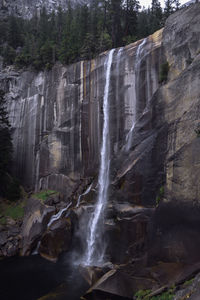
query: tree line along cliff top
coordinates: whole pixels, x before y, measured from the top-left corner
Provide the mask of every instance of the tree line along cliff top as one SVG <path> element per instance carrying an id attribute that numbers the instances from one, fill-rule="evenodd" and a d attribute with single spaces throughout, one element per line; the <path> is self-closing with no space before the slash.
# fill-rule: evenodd
<path id="1" fill-rule="evenodd" d="M 88 5 L 82 5 L 78 4 L 72 6 L 69 0 L 67 10 L 64 10 L 60 7 L 55 11 L 48 13 L 45 7 L 40 11 L 40 16 L 36 15 L 30 19 L 23 19 L 12 15 L 0 20 L 0 55 L 2 56 L 4 66 L 14 64 L 19 68 L 31 66 L 37 70 L 50 69 L 55 62 L 59 61 L 64 64 L 69 64 L 81 60 L 91 59 L 103 51 L 122 46 L 143 38 L 149 35 L 164 26 L 165 20 L 170 14 L 179 9 L 180 5 L 178 0 L 166 0 L 164 9 L 161 8 L 161 3 L 157 0 L 153 0 L 150 9 L 141 8 L 142 3 L 137 0 L 130 0 L 126 1 L 118 0 L 94 0 Z"/>

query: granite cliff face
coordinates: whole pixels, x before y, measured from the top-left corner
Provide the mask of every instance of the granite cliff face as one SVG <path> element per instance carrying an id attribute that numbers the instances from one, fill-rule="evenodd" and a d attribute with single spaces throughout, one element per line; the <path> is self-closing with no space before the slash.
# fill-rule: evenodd
<path id="1" fill-rule="evenodd" d="M 16 175 L 31 189 L 55 189 L 69 196 L 81 179 L 94 177 L 98 174 L 99 154 L 101 142 L 102 119 L 103 119 L 102 103 L 105 81 L 105 73 L 104 62 L 108 53 L 104 53 L 92 61 L 84 61 L 66 67 L 57 64 L 50 72 L 42 72 L 38 74 L 28 71 L 14 74 L 10 71 L 9 76 L 2 74 L 2 84 L 7 91 L 8 107 L 13 130 L 14 158 Z M 111 151 L 113 155 L 117 155 L 121 148 L 126 142 L 126 137 L 134 121 L 144 108 L 154 93 L 158 88 L 159 62 L 162 58 L 161 49 L 162 30 L 147 39 L 142 49 L 144 58 L 140 66 L 139 73 L 140 79 L 136 87 L 135 83 L 136 53 L 141 41 L 121 49 L 116 49 L 114 53 L 111 75 L 111 87 L 109 96 L 111 117 L 110 122 Z M 136 104 L 136 90 L 142 90 L 141 104 Z"/>
<path id="2" fill-rule="evenodd" d="M 199 193 L 199 187 L 196 181 L 198 174 L 198 150 L 199 141 L 196 137 L 195 130 L 198 126 L 199 76 L 198 71 L 199 33 L 198 29 L 199 3 L 176 13 L 168 19 L 165 29 L 158 32 L 144 40 L 139 41 L 126 47 L 115 50 L 111 72 L 110 107 L 110 133 L 113 162 L 111 166 L 112 170 L 112 180 L 115 188 L 122 187 L 125 197 L 129 202 L 138 203 L 155 204 L 155 200 L 160 188 L 166 181 L 165 193 L 168 200 L 173 198 L 197 200 Z M 100 150 L 103 113 L 102 104 L 105 81 L 105 71 L 104 62 L 108 54 L 104 53 L 91 61 L 84 61 L 66 67 L 57 64 L 50 72 L 35 73 L 28 71 L 18 73 L 6 70 L 1 76 L 1 84 L 7 92 L 8 105 L 13 130 L 15 173 L 29 189 L 56 189 L 69 197 L 84 178 L 93 178 L 98 174 L 99 154 Z M 162 63 L 169 63 L 168 81 L 159 85 L 159 74 Z"/>
<path id="3" fill-rule="evenodd" d="M 134 274 L 141 277 L 140 287 L 145 288 L 158 287 L 174 280 L 181 280 L 180 274 L 186 265 L 193 265 L 200 261 L 200 213 L 199 204 L 200 188 L 198 178 L 200 174 L 199 156 L 200 144 L 199 132 L 200 114 L 200 17 L 200 4 L 197 3 L 170 16 L 164 29 L 145 39 L 114 51 L 111 69 L 109 94 L 111 161 L 109 200 L 105 225 L 105 238 L 108 242 L 107 254 L 113 263 L 134 264 L 133 276 L 127 280 L 134 286 L 138 287 Z M 102 137 L 103 113 L 103 98 L 105 83 L 105 60 L 109 53 L 103 53 L 93 60 L 80 62 L 69 66 L 55 65 L 51 71 L 36 73 L 30 71 L 16 72 L 12 68 L 2 71 L 0 85 L 7 93 L 9 115 L 13 130 L 14 158 L 14 172 L 29 190 L 50 189 L 60 191 L 65 197 L 65 201 L 73 200 L 67 220 L 73 227 L 73 233 L 78 226 L 79 237 L 84 235 L 86 219 L 96 198 L 96 186 Z M 122 267 L 105 278 L 105 285 L 100 285 L 101 292 L 106 287 L 124 276 L 131 276 Z M 167 62 L 169 69 L 166 80 L 160 82 L 160 71 Z M 54 234 L 47 231 L 41 249 L 43 256 L 50 243 L 47 237 Z M 132 297 L 134 289 L 127 291 L 123 296 Z M 81 207 L 74 207 L 80 199 Z M 141 272 L 141 266 L 148 268 Z"/>

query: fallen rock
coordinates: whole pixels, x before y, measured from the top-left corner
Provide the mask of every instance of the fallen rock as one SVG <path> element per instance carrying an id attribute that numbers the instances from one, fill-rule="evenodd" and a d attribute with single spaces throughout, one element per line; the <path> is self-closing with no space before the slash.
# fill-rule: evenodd
<path id="1" fill-rule="evenodd" d="M 140 287 L 138 288 L 139 290 L 141 286 L 143 289 L 147 289 L 151 287 L 152 287 L 152 280 L 149 279 L 144 277 L 139 278 L 135 277 L 135 278 L 130 276 L 122 270 L 117 270 L 115 269 L 108 272 L 95 284 L 90 288 L 84 297 L 84 299 L 104 299 L 108 298 L 113 299 L 133 299 L 133 296 L 136 291 L 136 287 Z M 106 298 L 101 298 L 104 297 Z"/>
<path id="2" fill-rule="evenodd" d="M 7 241 L 8 235 L 6 231 L 1 231 L 0 234 L 0 247 L 4 245 Z"/>
<path id="3" fill-rule="evenodd" d="M 29 255 L 34 248 L 36 247 L 37 243 L 46 229 L 48 221 L 55 211 L 54 207 L 47 206 L 43 204 L 42 203 L 39 199 L 33 198 L 29 198 L 25 209 L 25 213 L 24 220 L 22 226 L 22 249 L 21 254 L 24 256 Z"/>
<path id="4" fill-rule="evenodd" d="M 45 205 L 53 206 L 54 205 L 58 204 L 61 200 L 60 194 L 58 193 L 54 193 L 56 192 L 52 193 L 52 195 L 49 195 L 45 201 Z"/>
<path id="5" fill-rule="evenodd" d="M 97 282 L 104 274 L 105 273 L 103 269 L 99 267 L 91 266 L 79 266 L 79 271 L 83 278 L 88 282 L 89 286 L 91 286 Z"/>
<path id="6" fill-rule="evenodd" d="M 14 256 L 19 254 L 19 240 L 17 239 L 12 239 L 12 240 L 10 239 L 4 246 L 2 249 L 2 252 L 3 256 L 8 257 Z"/>
<path id="7" fill-rule="evenodd" d="M 53 222 L 49 229 L 45 232 L 41 240 L 41 242 L 39 248 L 39 252 L 41 256 L 45 258 L 54 262 L 56 262 L 59 255 L 63 252 L 68 250 L 71 244 L 71 222 L 70 218 L 64 218 L 60 219 L 57 219 L 59 220 Z"/>

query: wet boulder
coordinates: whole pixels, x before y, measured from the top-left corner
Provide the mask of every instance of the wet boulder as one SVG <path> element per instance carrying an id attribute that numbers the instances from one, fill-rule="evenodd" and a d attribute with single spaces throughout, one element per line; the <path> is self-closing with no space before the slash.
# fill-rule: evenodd
<path id="1" fill-rule="evenodd" d="M 69 250 L 71 243 L 71 234 L 72 236 L 71 229 L 72 229 L 71 225 L 71 221 L 69 217 L 64 217 L 53 222 L 46 232 L 44 234 L 42 237 L 41 242 L 39 248 L 39 252 L 41 256 L 49 260 L 56 262 L 59 255 L 63 252 Z"/>
<path id="2" fill-rule="evenodd" d="M 50 218 L 54 213 L 55 212 L 55 208 L 43 204 L 39 199 L 33 198 L 29 198 L 25 210 L 25 214 L 22 226 L 22 232 L 21 230 L 22 240 L 22 249 L 21 254 L 24 256 L 29 255 L 36 246 L 45 231 Z"/>
<path id="3" fill-rule="evenodd" d="M 84 295 L 84 299 L 90 300 L 100 300 L 109 298 L 110 299 L 114 299 L 118 300 L 123 299 L 133 299 L 133 296 L 136 291 L 136 286 L 140 286 L 145 289 L 149 288 L 152 284 L 151 280 L 143 278 L 134 278 L 122 270 L 112 269 L 114 270 L 112 270 L 108 272 L 87 291 L 86 295 Z"/>
<path id="4" fill-rule="evenodd" d="M 105 235 L 107 242 L 107 253 L 112 259 L 112 263 L 126 263 L 131 260 L 136 259 L 143 256 L 146 252 L 149 238 L 151 232 L 152 222 L 152 218 L 154 214 L 154 208 L 147 208 L 140 206 L 136 206 L 126 203 L 121 204 L 116 204 L 114 208 L 111 208 L 111 213 L 109 217 L 105 223 Z"/>
<path id="5" fill-rule="evenodd" d="M 7 220 L 6 224 L 0 227 L 0 257 L 8 257 L 12 256 L 17 255 L 19 254 L 20 244 L 21 243 L 20 226 L 21 224 L 13 220 L 10 223 L 10 218 L 7 218 Z"/>

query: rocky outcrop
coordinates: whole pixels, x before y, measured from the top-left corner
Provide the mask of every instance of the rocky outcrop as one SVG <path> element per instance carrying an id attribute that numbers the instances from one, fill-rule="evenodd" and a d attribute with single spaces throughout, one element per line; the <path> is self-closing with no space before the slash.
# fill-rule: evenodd
<path id="1" fill-rule="evenodd" d="M 21 222 L 17 222 L 10 218 L 7 218 L 7 222 L 6 225 L 0 225 L 0 257 L 8 257 L 12 256 L 19 255 L 19 251 L 21 242 L 21 236 L 20 232 Z"/>
<path id="2" fill-rule="evenodd" d="M 72 230 L 71 222 L 70 218 L 64 217 L 66 218 L 61 218 L 56 221 L 50 226 L 47 229 L 43 235 L 40 241 L 40 245 L 38 249 L 38 253 L 43 257 L 55 262 L 58 258 L 61 253 L 69 250 L 71 246 Z"/>
<path id="3" fill-rule="evenodd" d="M 108 53 L 103 53 L 91 61 L 84 61 L 66 67 L 58 64 L 49 72 L 34 73 L 29 71 L 13 74 L 13 70 L 1 74 L 1 86 L 7 91 L 8 109 L 13 130 L 14 158 L 14 172 L 28 188 L 58 190 L 69 197 L 77 190 L 80 183 L 83 178 L 95 177 L 98 173 L 98 161 L 100 149 L 103 116 L 102 111 L 102 105 L 105 81 L 105 72 L 106 68 L 104 64 Z M 110 135 L 112 143 L 111 149 L 113 155 L 118 153 L 125 139 L 128 132 L 137 118 L 159 86 L 159 62 L 162 57 L 161 41 L 162 30 L 146 39 L 142 49 L 143 58 L 140 69 L 136 63 L 138 47 L 144 42 L 139 41 L 124 48 L 115 50 L 111 72 L 111 86 L 109 99 L 111 112 L 110 121 Z M 140 106 L 136 106 L 136 91 L 142 91 Z M 135 78 L 136 71 L 140 73 L 140 79 L 136 87 Z"/>
<path id="4" fill-rule="evenodd" d="M 163 101 L 165 103 L 164 116 L 168 124 L 168 130 L 166 164 L 166 197 L 168 200 L 182 202 L 190 202 L 191 205 L 199 202 L 199 196 L 200 186 L 197 180 L 199 173 L 199 161 L 197 153 L 200 151 L 200 141 L 195 131 L 199 122 L 200 104 L 200 96 L 198 87 L 200 83 L 200 33 L 198 29 L 199 25 L 199 14 L 200 4 L 195 5 L 183 10 L 181 14 L 176 14 L 168 19 L 164 32 L 163 45 L 165 49 L 166 56 L 170 66 L 169 78 L 169 82 L 161 89 Z M 176 27 L 176 31 L 171 29 Z"/>
<path id="5" fill-rule="evenodd" d="M 29 198 L 28 201 L 25 211 L 24 221 L 23 221 L 21 233 L 22 235 L 22 255 L 29 255 L 37 246 L 37 245 L 46 229 L 48 223 L 50 219 L 51 215 L 53 215 L 55 211 L 55 207 L 46 206 L 42 204 L 40 200 L 35 198 Z"/>

